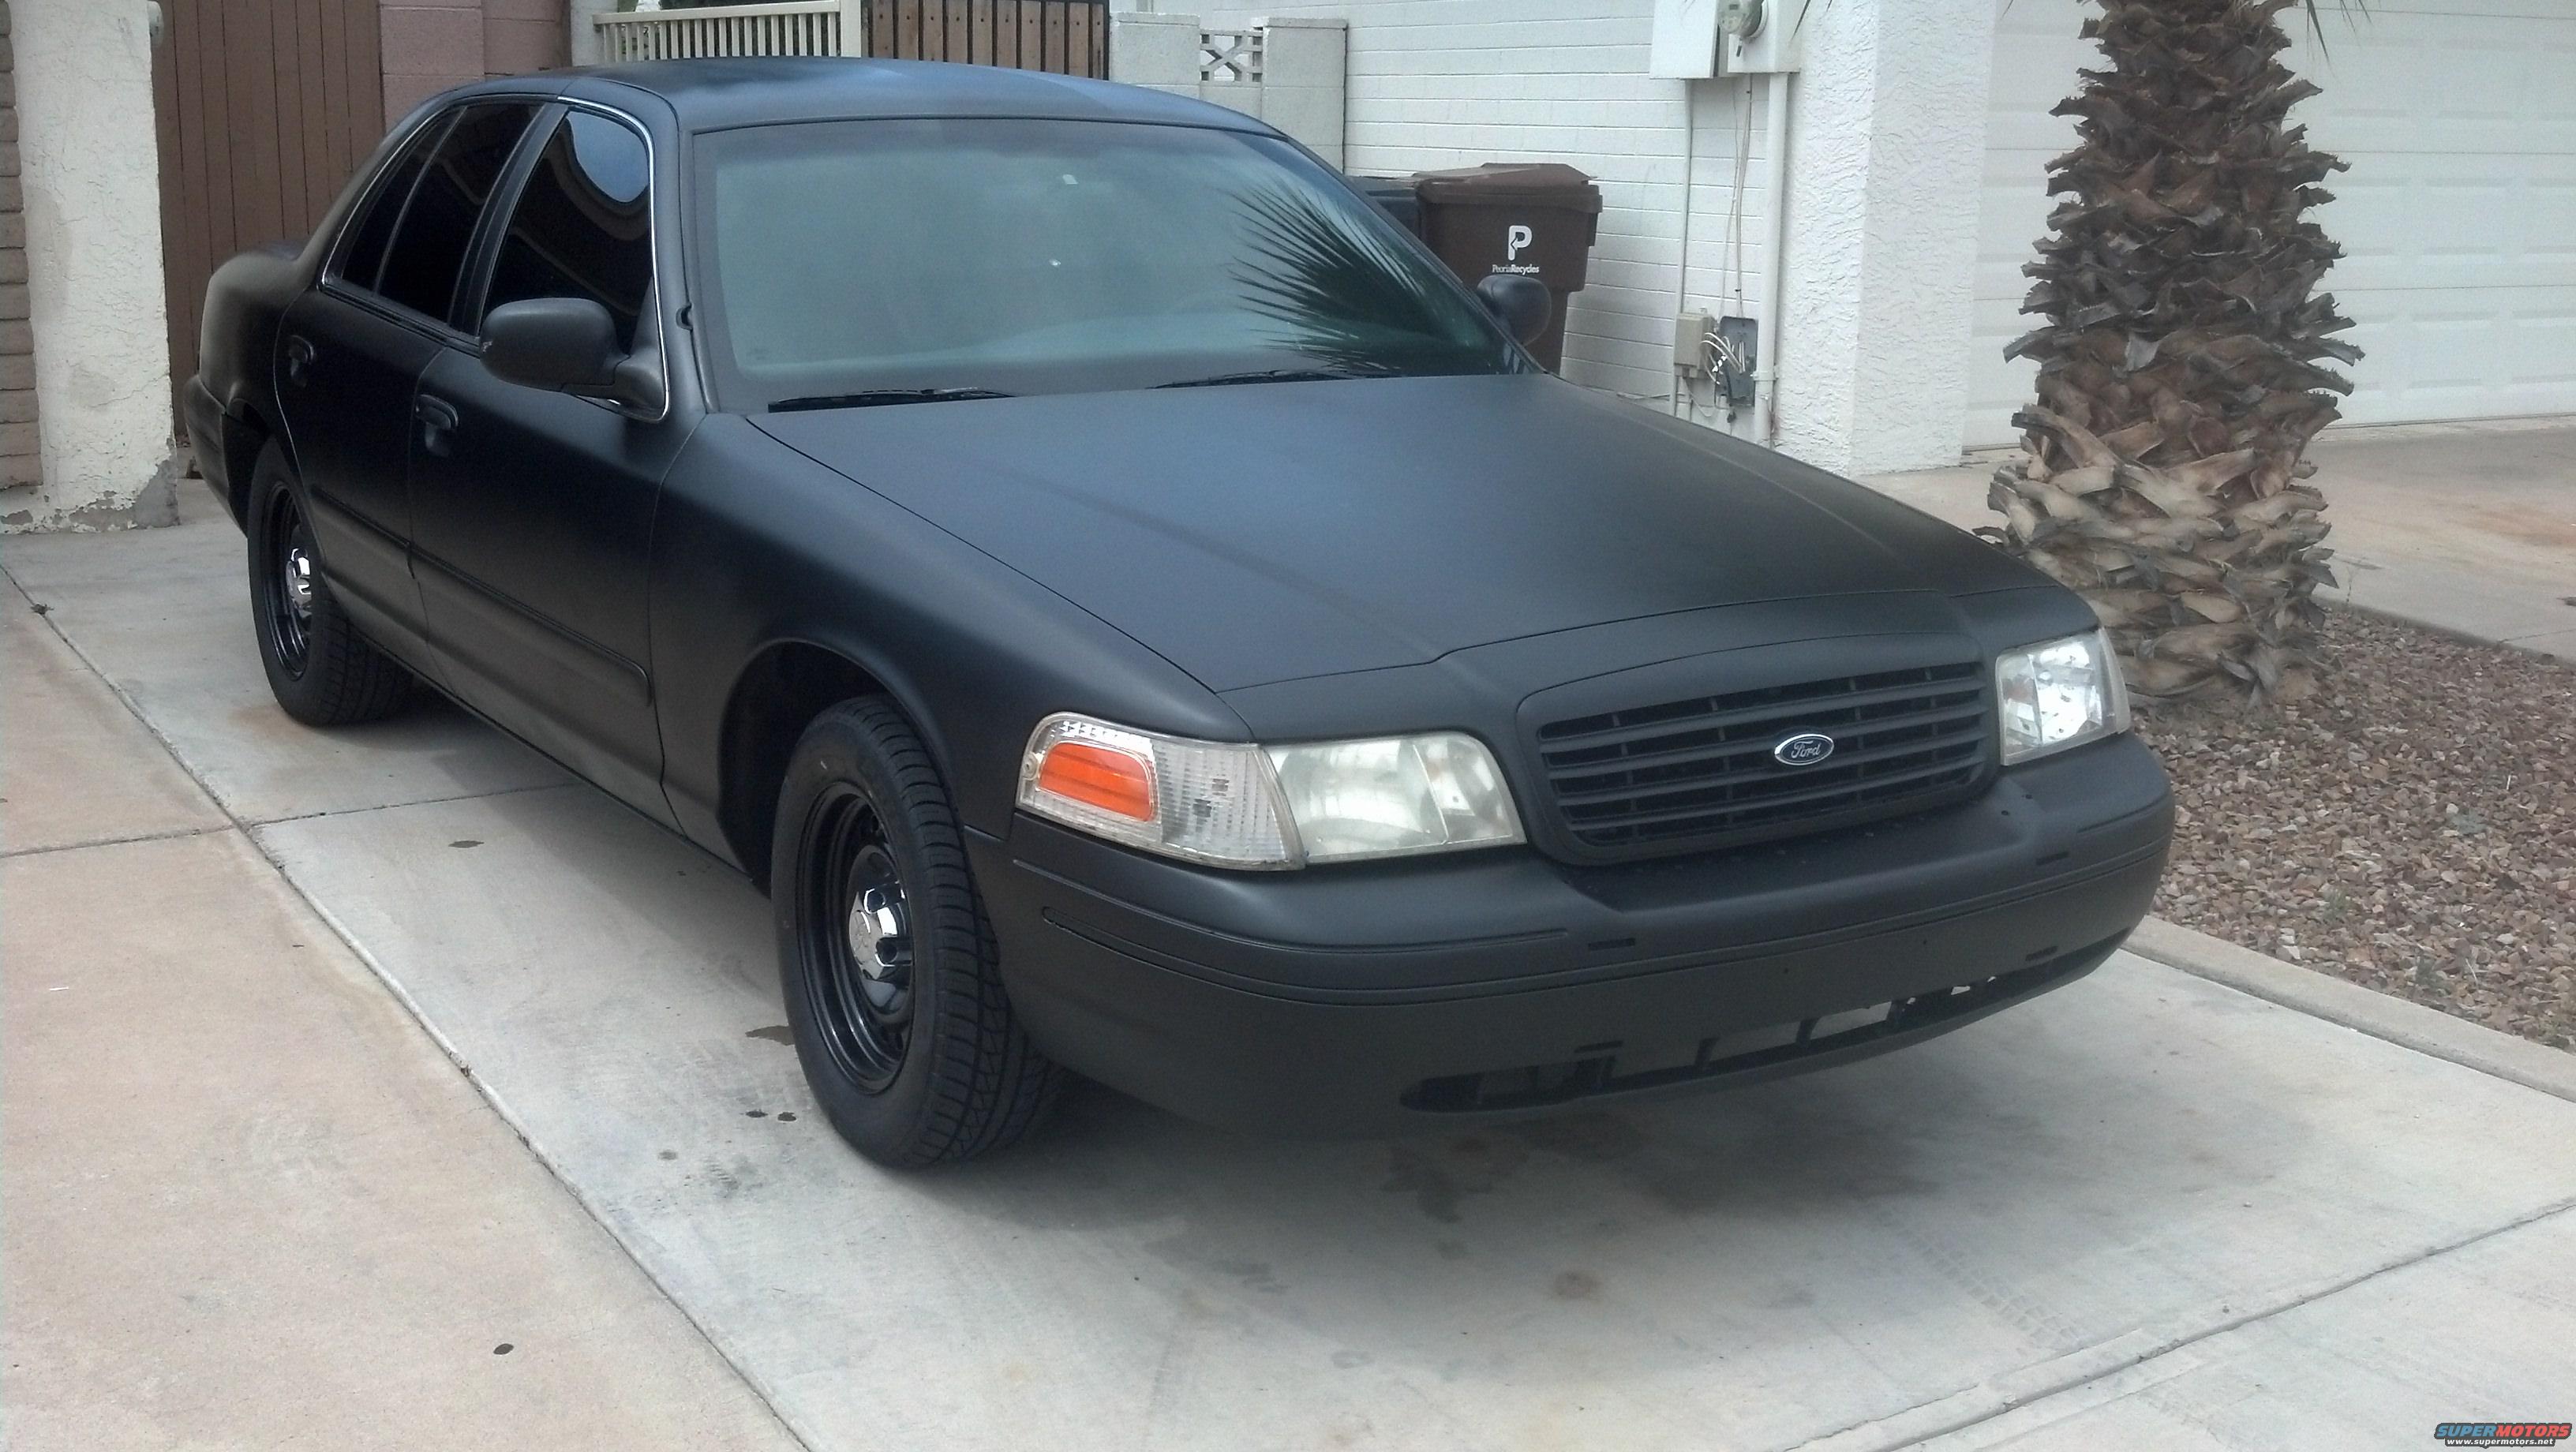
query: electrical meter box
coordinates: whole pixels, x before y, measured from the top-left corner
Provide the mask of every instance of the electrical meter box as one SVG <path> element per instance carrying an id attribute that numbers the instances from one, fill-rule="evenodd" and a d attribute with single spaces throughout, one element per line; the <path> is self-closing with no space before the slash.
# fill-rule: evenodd
<path id="1" fill-rule="evenodd" d="M 1732 74 L 1763 74 L 1796 70 L 1797 36 L 1811 6 L 1819 7 L 1828 0 L 1655 0 L 1648 72 L 1655 77 L 1693 79 Z"/>

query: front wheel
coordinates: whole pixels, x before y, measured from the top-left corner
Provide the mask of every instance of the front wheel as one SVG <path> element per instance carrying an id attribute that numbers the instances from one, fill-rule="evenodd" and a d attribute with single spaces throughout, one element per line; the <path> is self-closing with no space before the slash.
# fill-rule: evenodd
<path id="1" fill-rule="evenodd" d="M 380 719 L 402 708 L 413 684 L 409 672 L 369 641 L 343 611 L 319 571 L 314 539 L 282 450 L 272 441 L 259 454 L 252 478 L 248 527 L 248 568 L 254 629 L 265 672 L 277 703 L 291 716 L 312 726 L 338 726 Z"/>
<path id="2" fill-rule="evenodd" d="M 964 846 L 947 793 L 919 736 L 888 700 L 870 696 L 837 704 L 810 724 L 794 750 L 779 801 L 772 851 L 772 894 L 786 1007 L 803 1071 L 826 1116 L 850 1145 L 877 1162 L 906 1169 L 962 1159 L 1014 1142 L 1044 1120 L 1063 1077 L 1019 1029 L 1001 984 L 993 935 L 967 866 Z"/>

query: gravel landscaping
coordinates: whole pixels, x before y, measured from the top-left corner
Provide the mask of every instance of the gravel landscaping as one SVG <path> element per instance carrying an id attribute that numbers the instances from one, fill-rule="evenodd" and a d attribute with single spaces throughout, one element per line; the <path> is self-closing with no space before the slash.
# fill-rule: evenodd
<path id="1" fill-rule="evenodd" d="M 2140 730 L 2169 766 L 2180 807 L 2173 861 L 2155 910 L 2161 916 L 2245 946 L 2558 1048 L 2576 1048 L 2576 669 L 2546 658 L 2335 610 L 2324 631 L 2328 672 L 2313 698 L 2266 713 L 2200 702 L 2140 710 Z"/>

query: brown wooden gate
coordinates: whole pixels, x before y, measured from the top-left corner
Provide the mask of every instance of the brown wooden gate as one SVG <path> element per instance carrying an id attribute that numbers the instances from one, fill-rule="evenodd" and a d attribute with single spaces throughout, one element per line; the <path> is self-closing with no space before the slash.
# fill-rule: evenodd
<path id="1" fill-rule="evenodd" d="M 234 254 L 267 241 L 304 239 L 385 131 L 378 0 L 161 0 L 162 29 L 153 55 L 159 144 L 163 252 L 173 384 L 179 388 L 196 372 L 198 328 L 207 280 L 216 266 Z"/>
<path id="2" fill-rule="evenodd" d="M 867 51 L 873 57 L 975 63 L 1096 78 L 1107 77 L 1108 11 L 1106 0 L 870 0 Z"/>

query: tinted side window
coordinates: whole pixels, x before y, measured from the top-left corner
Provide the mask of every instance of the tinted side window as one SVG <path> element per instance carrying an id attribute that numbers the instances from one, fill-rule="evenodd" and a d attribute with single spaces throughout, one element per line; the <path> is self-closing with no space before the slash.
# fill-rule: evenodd
<path id="1" fill-rule="evenodd" d="M 644 140 L 627 127 L 597 114 L 574 111 L 559 124 L 525 183 L 497 256 L 484 310 L 539 297 L 582 297 L 601 302 L 616 323 L 621 346 L 630 349 L 652 277 L 648 152 Z"/>
<path id="2" fill-rule="evenodd" d="M 448 318 L 467 247 L 482 210 L 515 145 L 537 108 L 531 103 L 508 102 L 466 106 L 432 152 L 396 228 L 376 289 L 385 298 L 442 321 Z"/>
<path id="3" fill-rule="evenodd" d="M 365 210 L 335 266 L 334 275 L 368 291 L 376 288 L 387 246 L 432 151 L 456 117 L 450 112 L 428 122 L 387 171 L 383 182 L 365 204 Z"/>

